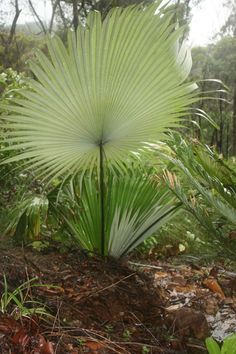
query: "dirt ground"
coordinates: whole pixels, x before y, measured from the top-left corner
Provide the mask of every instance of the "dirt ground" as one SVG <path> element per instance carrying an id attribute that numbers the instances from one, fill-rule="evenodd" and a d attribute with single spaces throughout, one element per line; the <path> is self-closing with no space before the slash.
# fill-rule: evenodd
<path id="1" fill-rule="evenodd" d="M 170 262 L 151 259 L 140 260 L 136 257 L 122 264 L 110 260 L 106 260 L 77 251 L 69 254 L 61 254 L 57 252 L 39 253 L 27 249 L 13 248 L 0 249 L 0 292 L 2 296 L 0 316 L 0 353 L 25 354 L 56 354 L 98 353 L 145 354 L 149 353 L 178 354 L 206 354 L 204 339 L 212 334 L 220 341 L 229 334 L 236 332 L 236 298 L 234 293 L 236 289 L 236 273 L 225 269 L 222 265 L 203 267 L 193 263 L 174 265 Z M 31 283 L 21 293 L 14 290 L 27 280 Z M 44 305 L 51 316 L 43 315 L 41 319 L 37 314 Z M 35 312 L 31 317 L 24 309 L 33 307 Z M 19 300 L 21 305 L 16 306 L 15 298 Z M 4 285 L 4 274 L 6 280 Z"/>

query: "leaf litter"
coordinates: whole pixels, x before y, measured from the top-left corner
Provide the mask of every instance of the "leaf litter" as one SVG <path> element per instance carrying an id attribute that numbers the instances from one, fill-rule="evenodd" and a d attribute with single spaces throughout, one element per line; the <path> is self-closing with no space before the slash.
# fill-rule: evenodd
<path id="1" fill-rule="evenodd" d="M 138 353 L 195 354 L 207 353 L 204 344 L 205 338 L 211 335 L 220 342 L 228 335 L 236 331 L 236 273 L 226 270 L 221 266 L 200 267 L 193 264 L 174 265 L 164 261 L 150 259 L 145 265 L 137 257 L 123 264 L 87 255 L 79 251 L 68 254 L 53 252 L 42 254 L 26 249 L 15 248 L 13 249 L 2 249 L 0 255 L 0 292 L 4 291 L 3 275 L 5 275 L 11 291 L 27 280 L 37 276 L 39 284 L 49 284 L 54 286 L 31 287 L 28 296 L 34 301 L 39 301 L 47 306 L 53 318 L 41 318 L 37 315 L 15 318 L 15 305 L 12 305 L 11 312 L 0 314 L 0 353 L 35 354 L 117 353 L 134 354 Z"/>

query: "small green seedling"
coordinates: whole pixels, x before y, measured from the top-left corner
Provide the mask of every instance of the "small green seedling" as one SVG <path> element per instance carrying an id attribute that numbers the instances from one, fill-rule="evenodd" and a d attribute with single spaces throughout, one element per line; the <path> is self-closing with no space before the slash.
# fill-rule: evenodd
<path id="1" fill-rule="evenodd" d="M 105 327 L 107 332 L 110 334 L 114 331 L 114 329 L 112 325 L 111 324 L 107 324 Z"/>
<path id="2" fill-rule="evenodd" d="M 146 346 L 144 345 L 142 348 L 142 354 L 146 354 L 150 353 L 150 349 Z"/>
<path id="3" fill-rule="evenodd" d="M 23 283 L 14 290 L 9 292 L 9 287 L 7 281 L 6 274 L 3 275 L 4 287 L 3 292 L 0 301 L 0 312 L 4 314 L 9 313 L 9 312 L 17 318 L 17 319 L 23 316 L 26 317 L 30 317 L 33 315 L 37 315 L 41 317 L 54 317 L 46 311 L 46 306 L 41 302 L 29 299 L 30 289 L 33 287 L 38 287 L 49 286 L 37 283 L 37 277 L 30 279 Z M 49 285 L 53 288 L 54 286 Z"/>
<path id="4" fill-rule="evenodd" d="M 221 347 L 220 346 L 212 337 L 206 339 L 206 345 L 209 354 L 236 354 L 236 333 L 225 338 Z"/>
<path id="5" fill-rule="evenodd" d="M 125 341 L 129 341 L 132 334 L 130 330 L 129 329 L 125 329 L 122 336 L 123 336 L 123 337 Z"/>

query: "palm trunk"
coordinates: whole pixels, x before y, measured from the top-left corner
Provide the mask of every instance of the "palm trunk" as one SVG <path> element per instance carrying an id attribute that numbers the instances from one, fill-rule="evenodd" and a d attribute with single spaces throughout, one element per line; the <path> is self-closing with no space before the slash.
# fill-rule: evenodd
<path id="1" fill-rule="evenodd" d="M 103 143 L 101 142 L 99 146 L 100 158 L 100 179 L 99 183 L 100 191 L 100 200 L 101 220 L 101 253 L 103 257 L 105 254 L 105 210 L 104 185 L 104 160 Z"/>

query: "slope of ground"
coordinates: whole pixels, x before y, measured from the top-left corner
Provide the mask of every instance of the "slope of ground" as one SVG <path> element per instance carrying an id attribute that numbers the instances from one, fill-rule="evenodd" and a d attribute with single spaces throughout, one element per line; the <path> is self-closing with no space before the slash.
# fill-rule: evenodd
<path id="1" fill-rule="evenodd" d="M 236 287 L 236 274 L 225 270 L 222 266 L 202 267 L 194 264 L 184 265 L 174 265 L 156 260 L 142 261 L 136 259 L 122 264 L 77 252 L 69 254 L 61 254 L 52 252 L 41 254 L 25 249 L 16 248 L 12 249 L 2 249 L 0 253 L 0 291 L 3 295 L 1 304 L 2 310 L 0 317 L 0 353 L 33 354 L 119 353 L 142 354 L 150 353 L 179 354 L 205 354 L 204 339 L 212 334 L 220 341 L 227 335 L 236 331 L 236 299 L 233 294 Z M 23 292 L 21 303 L 23 308 L 35 307 L 39 309 L 44 304 L 47 310 L 53 317 L 44 316 L 40 320 L 37 315 L 23 317 L 12 297 L 9 305 L 5 306 L 7 297 L 24 282 L 36 277 Z M 14 296 L 20 300 L 20 293 L 16 292 Z M 7 280 L 4 285 L 4 274 Z M 33 299 L 33 303 L 26 302 Z M 40 304 L 34 303 L 39 300 Z"/>

